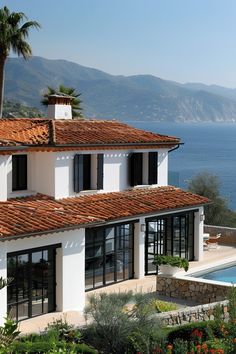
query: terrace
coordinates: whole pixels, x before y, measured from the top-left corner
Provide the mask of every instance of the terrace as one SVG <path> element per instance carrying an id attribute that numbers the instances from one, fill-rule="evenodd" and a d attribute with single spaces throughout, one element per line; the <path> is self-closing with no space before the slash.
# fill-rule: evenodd
<path id="1" fill-rule="evenodd" d="M 49 313 L 44 315 L 20 322 L 19 324 L 19 328 L 22 333 L 39 332 L 44 330 L 48 323 L 49 323 L 56 319 L 63 318 L 69 323 L 77 326 L 81 326 L 85 325 L 85 320 L 82 313 L 75 311 L 69 311 L 67 312 L 59 312 Z M 188 272 L 196 271 L 209 268 L 221 264 L 236 261 L 236 246 L 222 245 L 217 249 L 204 251 L 203 261 L 194 262 L 196 261 L 190 262 L 190 268 Z M 97 294 L 103 292 L 109 293 L 114 292 L 122 292 L 131 290 L 135 292 L 140 291 L 147 293 L 156 293 L 156 275 L 151 275 L 140 279 L 132 279 L 105 287 L 107 288 L 102 288 L 87 292 L 87 297 L 91 294 Z M 198 303 L 195 301 L 172 298 L 165 296 L 159 296 L 161 299 L 173 301 L 179 304 L 180 308 L 194 306 Z"/>

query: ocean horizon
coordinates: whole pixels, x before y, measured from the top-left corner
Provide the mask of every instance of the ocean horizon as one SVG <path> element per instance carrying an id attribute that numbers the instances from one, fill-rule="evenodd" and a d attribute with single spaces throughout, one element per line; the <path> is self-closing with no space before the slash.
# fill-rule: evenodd
<path id="1" fill-rule="evenodd" d="M 129 121 L 128 123 L 138 128 L 147 130 L 163 134 L 179 137 L 184 144 L 174 151 L 169 154 L 169 183 L 180 187 L 187 190 L 189 181 L 198 174 L 206 171 L 218 177 L 220 182 L 220 188 L 221 196 L 227 199 L 230 209 L 236 210 L 236 123 L 171 123 L 135 121 Z"/>

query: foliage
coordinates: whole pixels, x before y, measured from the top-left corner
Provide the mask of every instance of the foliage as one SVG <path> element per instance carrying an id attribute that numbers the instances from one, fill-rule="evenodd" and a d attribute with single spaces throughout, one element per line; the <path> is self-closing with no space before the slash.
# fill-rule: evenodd
<path id="1" fill-rule="evenodd" d="M 234 324 L 236 324 L 236 287 L 234 286 L 232 286 L 228 292 L 227 297 L 227 298 L 229 302 L 228 306 L 229 308 L 229 314 L 230 322 Z"/>
<path id="2" fill-rule="evenodd" d="M 202 335 L 202 340 L 204 341 L 212 339 L 214 331 L 216 330 L 214 321 L 210 321 L 206 322 L 207 321 L 204 322 L 192 323 L 172 328 L 168 334 L 167 336 L 167 340 L 172 343 L 177 339 L 181 339 L 186 340 L 186 338 L 190 338 L 191 334 L 196 330 L 198 330 Z"/>
<path id="3" fill-rule="evenodd" d="M 68 324 L 66 320 L 60 319 L 56 320 L 55 319 L 52 323 L 48 324 L 47 328 L 46 328 L 48 336 L 55 336 L 56 339 L 60 341 L 70 342 L 77 343 L 81 340 L 81 335 L 80 331 L 75 329 L 73 326 Z"/>
<path id="4" fill-rule="evenodd" d="M 37 108 L 26 106 L 20 103 L 12 101 L 7 101 L 9 100 L 5 101 L 4 100 L 3 109 L 3 117 L 8 118 L 22 117 L 23 118 L 38 118 L 43 117 L 43 116 L 42 112 L 37 109 Z"/>
<path id="5" fill-rule="evenodd" d="M 72 354 L 77 353 L 92 354 L 96 354 L 97 352 L 96 350 L 83 343 L 76 344 L 70 343 L 66 343 L 62 341 L 59 341 L 49 342 L 44 338 L 40 338 L 42 339 L 35 342 L 29 341 L 15 341 L 13 344 L 12 349 L 12 353 L 26 353 L 31 354 L 44 353 L 56 354 L 59 353 L 63 354 L 65 353 Z"/>
<path id="6" fill-rule="evenodd" d="M 14 340 L 20 333 L 17 329 L 18 326 L 17 323 L 12 320 L 8 318 L 6 318 L 3 326 L 0 327 L 0 346 L 2 353 L 6 348 L 7 350 L 11 347 L 12 343 Z"/>
<path id="7" fill-rule="evenodd" d="M 176 256 L 164 255 L 156 255 L 154 259 L 153 265 L 154 264 L 159 266 L 162 265 L 169 265 L 173 267 L 183 268 L 186 271 L 188 271 L 189 267 L 189 263 L 187 259 Z"/>
<path id="8" fill-rule="evenodd" d="M 207 172 L 204 172 L 197 175 L 189 182 L 188 189 L 190 192 L 198 194 L 205 197 L 209 198 L 212 203 L 204 207 L 205 213 L 205 224 L 236 227 L 236 213 L 229 209 L 227 200 L 226 200 L 220 196 L 220 182 L 218 177 Z"/>
<path id="9" fill-rule="evenodd" d="M 81 332 L 77 329 L 67 323 L 66 320 L 61 319 L 55 320 L 47 326 L 45 334 L 37 335 L 39 334 L 32 334 L 27 336 L 21 337 L 13 343 L 13 353 L 52 353 L 68 353 L 72 354 L 77 353 L 87 353 L 94 354 L 98 352 L 96 350 L 81 342 Z"/>
<path id="10" fill-rule="evenodd" d="M 114 294 L 116 293 L 108 294 L 102 293 L 98 295 L 90 295 L 85 312 L 86 318 L 92 320 L 92 323 L 86 327 L 83 333 L 85 339 L 100 351 L 104 353 L 125 353 L 139 351 L 145 353 L 151 353 L 151 350 L 156 347 L 162 334 L 161 328 L 159 322 L 151 316 L 156 312 L 149 296 L 145 294 L 133 294 L 130 290 L 129 292 Z"/>
<path id="11" fill-rule="evenodd" d="M 178 309 L 178 305 L 174 303 L 163 301 L 157 299 L 153 299 L 155 300 L 152 300 L 152 304 L 158 313 L 166 312 L 171 311 L 177 310 Z"/>
<path id="12" fill-rule="evenodd" d="M 13 280 L 13 278 L 9 278 L 5 279 L 2 277 L 0 277 L 0 290 L 9 285 Z"/>
<path id="13" fill-rule="evenodd" d="M 79 98 L 80 95 L 81 97 L 81 94 L 76 92 L 76 89 L 71 87 L 67 87 L 63 85 L 60 85 L 58 89 L 48 86 L 47 88 L 47 92 L 45 94 L 44 92 L 43 98 L 41 101 L 41 102 L 44 106 L 48 106 L 48 104 L 49 96 L 53 94 L 65 94 L 72 97 L 71 103 L 72 105 L 72 116 L 73 118 L 78 117 L 83 117 L 82 112 L 81 104 L 82 102 Z"/>
<path id="14" fill-rule="evenodd" d="M 4 76 L 4 68 L 5 62 L 11 51 L 19 56 L 23 56 L 25 60 L 30 57 L 32 53 L 31 48 L 29 44 L 26 40 L 28 38 L 30 29 L 33 28 L 40 28 L 39 22 L 33 21 L 22 22 L 27 19 L 26 15 L 22 12 L 12 12 L 5 6 L 2 8 L 0 8 L 0 34 L 1 32 L 0 41 L 0 119 L 2 116 L 3 96 Z"/>

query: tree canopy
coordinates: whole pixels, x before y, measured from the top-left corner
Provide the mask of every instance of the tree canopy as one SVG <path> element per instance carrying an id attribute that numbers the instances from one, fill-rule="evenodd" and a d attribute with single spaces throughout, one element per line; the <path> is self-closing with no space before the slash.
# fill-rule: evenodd
<path id="1" fill-rule="evenodd" d="M 230 209 L 228 205 L 228 201 L 220 195 L 220 181 L 218 177 L 207 172 L 202 172 L 194 177 L 190 181 L 188 185 L 188 190 L 193 193 L 209 198 L 211 200 L 211 204 L 204 207 L 205 213 L 205 224 L 214 225 L 229 226 L 236 227 L 236 213 Z"/>
<path id="2" fill-rule="evenodd" d="M 82 112 L 83 108 L 82 110 L 81 104 L 82 102 L 79 97 L 81 96 L 81 93 L 77 93 L 75 88 L 71 87 L 67 87 L 63 85 L 60 85 L 58 89 L 49 86 L 47 87 L 47 91 L 48 92 L 44 93 L 43 98 L 41 101 L 41 102 L 44 106 L 48 106 L 48 97 L 53 94 L 61 94 L 59 93 L 65 94 L 72 97 L 71 103 L 72 105 L 72 117 L 74 118 L 78 117 L 81 118 L 83 117 Z"/>
<path id="3" fill-rule="evenodd" d="M 32 50 L 29 44 L 26 40 L 28 38 L 30 29 L 33 28 L 40 28 L 40 24 L 35 21 L 26 21 L 28 20 L 26 16 L 23 12 L 12 12 L 5 6 L 2 8 L 0 8 L 0 119 L 2 116 L 3 103 L 4 89 L 4 68 L 6 60 L 9 55 L 11 51 L 19 56 L 23 56 L 27 60 L 32 54 Z M 21 23 L 26 20 L 23 24 Z"/>

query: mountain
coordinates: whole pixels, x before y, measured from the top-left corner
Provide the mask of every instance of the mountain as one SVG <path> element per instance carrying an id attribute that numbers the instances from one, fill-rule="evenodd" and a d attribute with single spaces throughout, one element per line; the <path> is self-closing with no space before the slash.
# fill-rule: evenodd
<path id="1" fill-rule="evenodd" d="M 116 76 L 94 69 L 82 66 L 78 64 L 64 60 L 50 60 L 39 57 L 33 57 L 26 61 L 21 58 L 9 58 L 6 66 L 5 99 L 36 107 L 42 110 L 40 102 L 43 91 L 49 86 L 55 87 L 61 84 L 75 88 L 82 93 L 83 109 L 84 116 L 94 118 L 129 120 L 139 120 L 179 122 L 187 122 L 210 121 L 218 122 L 223 121 L 236 121 L 236 90 L 215 86 L 209 86 L 201 84 L 181 84 L 161 79 L 150 75 Z"/>

